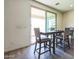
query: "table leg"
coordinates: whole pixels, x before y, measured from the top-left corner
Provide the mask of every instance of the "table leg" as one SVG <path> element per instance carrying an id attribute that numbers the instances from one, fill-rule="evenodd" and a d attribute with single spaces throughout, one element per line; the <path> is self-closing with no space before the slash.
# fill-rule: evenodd
<path id="1" fill-rule="evenodd" d="M 55 55 L 55 34 L 53 34 L 53 52 Z"/>

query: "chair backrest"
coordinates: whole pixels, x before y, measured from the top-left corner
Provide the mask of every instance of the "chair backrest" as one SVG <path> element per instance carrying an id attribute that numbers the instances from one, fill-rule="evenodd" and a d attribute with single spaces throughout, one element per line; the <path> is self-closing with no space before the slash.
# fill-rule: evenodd
<path id="1" fill-rule="evenodd" d="M 74 28 L 72 27 L 70 27 L 70 35 L 73 36 L 74 34 Z"/>
<path id="2" fill-rule="evenodd" d="M 65 31 L 69 31 L 71 29 L 69 28 L 65 28 Z"/>
<path id="3" fill-rule="evenodd" d="M 65 28 L 65 34 L 69 35 L 70 33 L 70 28 Z"/>
<path id="4" fill-rule="evenodd" d="M 69 38 L 70 32 L 70 28 L 65 28 L 64 37 L 65 38 Z"/>
<path id="5" fill-rule="evenodd" d="M 36 38 L 36 42 L 38 40 L 42 40 L 40 38 L 40 29 L 38 28 L 34 28 L 35 36 Z"/>

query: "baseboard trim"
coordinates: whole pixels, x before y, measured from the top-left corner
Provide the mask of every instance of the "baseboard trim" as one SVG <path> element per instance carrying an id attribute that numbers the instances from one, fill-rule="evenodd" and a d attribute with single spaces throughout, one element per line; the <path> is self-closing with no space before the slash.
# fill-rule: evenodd
<path id="1" fill-rule="evenodd" d="M 4 54 L 9 54 L 7 53 L 13 52 L 19 50 L 30 47 L 30 46 L 36 44 L 34 43 L 32 44 L 31 44 L 27 46 L 16 49 L 4 52 Z"/>

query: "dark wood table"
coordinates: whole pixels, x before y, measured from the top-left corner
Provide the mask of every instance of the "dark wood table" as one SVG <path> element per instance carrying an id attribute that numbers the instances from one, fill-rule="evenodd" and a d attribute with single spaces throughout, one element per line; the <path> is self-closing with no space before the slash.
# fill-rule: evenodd
<path id="1" fill-rule="evenodd" d="M 41 34 L 49 36 L 50 35 L 52 35 L 53 39 L 53 52 L 55 55 L 55 35 L 58 33 L 63 33 L 65 31 L 61 30 L 54 30 L 56 31 L 46 32 L 41 32 Z"/>

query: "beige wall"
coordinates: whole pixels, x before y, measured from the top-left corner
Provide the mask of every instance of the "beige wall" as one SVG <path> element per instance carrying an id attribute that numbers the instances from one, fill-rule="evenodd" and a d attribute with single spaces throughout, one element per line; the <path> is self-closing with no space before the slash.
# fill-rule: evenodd
<path id="1" fill-rule="evenodd" d="M 72 11 L 65 12 L 63 15 L 63 23 L 62 26 L 63 24 L 63 29 L 66 27 L 74 27 L 74 10 L 70 10 Z"/>
<path id="2" fill-rule="evenodd" d="M 9 51 L 12 50 L 26 46 L 30 44 L 30 29 L 29 31 L 30 27 L 30 6 L 27 0 L 5 0 L 5 7 L 4 5 L 5 8 L 4 13 L 5 11 L 4 19 L 5 17 L 4 22 L 4 29 L 5 27 L 4 34 L 5 34 L 4 37 L 4 43 L 5 41 L 4 47 L 5 45 L 4 49 L 5 51 Z"/>
<path id="3" fill-rule="evenodd" d="M 5 28 L 4 32 L 5 36 L 4 34 L 5 49 L 4 47 L 5 52 L 8 51 L 16 49 L 23 47 L 24 47 L 30 44 L 30 38 L 31 26 L 30 22 L 31 24 L 31 18 L 30 20 L 31 16 L 30 14 L 32 13 L 30 11 L 31 7 L 30 9 L 30 4 L 32 4 L 39 7 L 46 9 L 53 12 L 57 13 L 57 24 L 60 24 L 56 26 L 59 28 L 57 29 L 62 29 L 62 23 L 61 25 L 62 21 L 62 13 L 61 13 L 57 11 L 46 7 L 38 4 L 31 1 L 30 2 L 29 4 L 28 0 L 5 0 L 5 4 L 4 2 L 5 6 L 4 4 L 5 9 L 4 12 L 5 12 L 4 19 L 5 17 L 4 22 L 4 28 Z"/>

